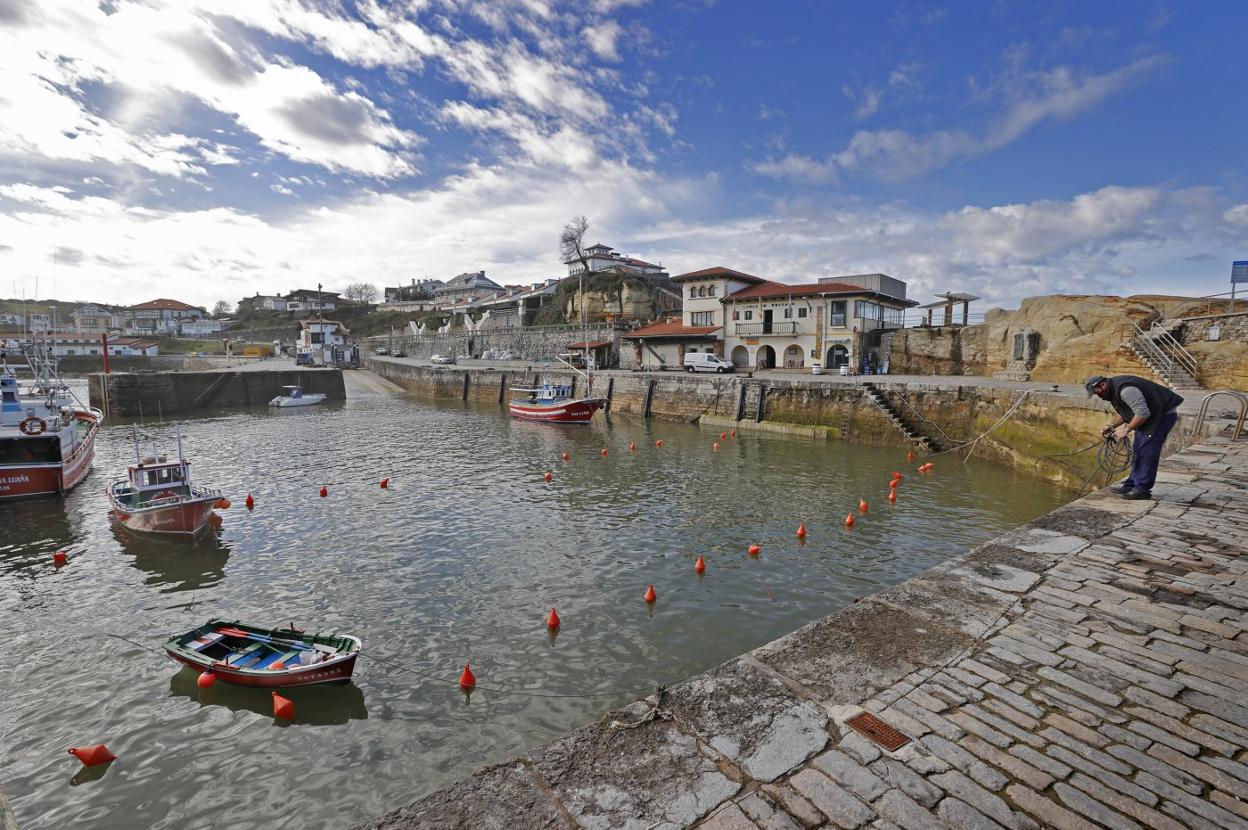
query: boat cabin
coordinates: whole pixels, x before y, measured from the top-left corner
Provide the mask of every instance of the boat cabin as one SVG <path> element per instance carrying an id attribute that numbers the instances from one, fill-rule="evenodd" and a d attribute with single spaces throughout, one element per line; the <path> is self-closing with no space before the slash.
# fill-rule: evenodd
<path id="1" fill-rule="evenodd" d="M 189 462 L 184 459 L 177 461 L 168 461 L 164 455 L 157 458 L 145 458 L 138 464 L 129 466 L 129 479 L 133 497 L 140 501 L 147 501 L 179 494 L 190 485 Z"/>
<path id="2" fill-rule="evenodd" d="M 303 395 L 301 386 L 295 385 L 289 385 L 281 387 L 285 397 L 292 399 L 301 399 Z"/>
<path id="3" fill-rule="evenodd" d="M 573 393 L 571 385 L 558 385 L 546 383 L 541 386 L 524 388 L 517 387 L 512 391 L 525 394 L 529 401 L 566 399 L 571 398 Z"/>

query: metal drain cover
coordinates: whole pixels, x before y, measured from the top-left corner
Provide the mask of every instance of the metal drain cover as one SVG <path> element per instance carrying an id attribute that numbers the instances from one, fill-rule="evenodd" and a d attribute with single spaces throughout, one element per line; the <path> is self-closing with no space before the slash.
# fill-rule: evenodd
<path id="1" fill-rule="evenodd" d="M 911 738 L 889 725 L 875 715 L 869 712 L 864 712 L 844 721 L 848 726 L 874 743 L 888 751 L 895 751 L 910 742 Z"/>

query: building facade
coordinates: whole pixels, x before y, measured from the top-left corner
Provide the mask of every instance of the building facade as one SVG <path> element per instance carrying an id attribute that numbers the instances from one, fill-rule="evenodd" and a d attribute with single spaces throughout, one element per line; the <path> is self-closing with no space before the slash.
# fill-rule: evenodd
<path id="1" fill-rule="evenodd" d="M 351 333 L 341 322 L 329 320 L 306 319 L 301 321 L 301 334 L 299 346 L 299 352 L 311 354 L 318 364 L 329 365 L 350 361 L 353 347 L 349 339 Z"/>
<path id="2" fill-rule="evenodd" d="M 341 303 L 341 297 L 339 293 L 326 291 L 301 289 L 289 292 L 283 299 L 286 304 L 286 311 L 323 311 L 336 309 Z"/>
<path id="3" fill-rule="evenodd" d="M 126 320 L 124 328 L 127 332 L 150 337 L 167 336 L 176 336 L 181 323 L 208 317 L 205 308 L 192 306 L 175 300 L 162 298 L 131 306 L 125 309 Z"/>
<path id="4" fill-rule="evenodd" d="M 439 308 L 449 308 L 494 295 L 505 290 L 503 286 L 486 277 L 485 271 L 461 273 L 443 285 L 432 290 Z"/>
<path id="5" fill-rule="evenodd" d="M 575 276 L 582 273 L 593 273 L 617 268 L 628 272 L 642 274 L 661 274 L 665 272 L 661 266 L 617 253 L 609 246 L 599 243 L 584 249 L 585 261 L 578 258 L 571 258 L 565 261 L 569 276 Z"/>

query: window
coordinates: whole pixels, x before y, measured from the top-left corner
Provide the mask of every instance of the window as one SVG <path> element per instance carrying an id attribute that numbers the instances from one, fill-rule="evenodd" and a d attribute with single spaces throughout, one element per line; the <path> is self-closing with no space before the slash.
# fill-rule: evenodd
<path id="1" fill-rule="evenodd" d="M 833 327 L 845 327 L 846 323 L 846 301 L 834 301 L 830 303 L 830 316 L 829 325 Z"/>
<path id="2" fill-rule="evenodd" d="M 735 321 L 739 320 L 740 311 L 734 310 L 732 313 L 732 319 Z"/>
<path id="3" fill-rule="evenodd" d="M 697 290 L 695 286 L 691 286 L 689 290 L 689 295 L 690 299 L 696 298 L 697 294 L 696 292 Z"/>
<path id="4" fill-rule="evenodd" d="M 753 314 L 752 310 L 746 310 L 744 313 L 745 317 L 744 319 L 748 321 L 753 319 Z"/>
<path id="5" fill-rule="evenodd" d="M 785 319 L 792 319 L 793 310 L 791 306 L 784 309 L 784 315 L 783 315 Z"/>
<path id="6" fill-rule="evenodd" d="M 716 297 L 716 288 L 713 284 L 707 287 L 707 297 Z"/>
<path id="7" fill-rule="evenodd" d="M 715 325 L 714 315 L 714 311 L 705 311 L 701 312 L 692 312 L 690 316 L 691 320 L 691 325 L 696 326 L 708 326 Z"/>
<path id="8" fill-rule="evenodd" d="M 808 309 L 805 307 L 798 307 L 798 318 L 806 318 Z"/>

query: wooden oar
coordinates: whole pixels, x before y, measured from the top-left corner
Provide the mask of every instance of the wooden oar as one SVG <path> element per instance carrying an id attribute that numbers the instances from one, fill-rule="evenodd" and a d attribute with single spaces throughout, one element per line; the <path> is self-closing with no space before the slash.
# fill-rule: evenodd
<path id="1" fill-rule="evenodd" d="M 262 643 L 269 644 L 279 643 L 295 649 L 310 650 L 315 650 L 313 646 L 293 641 L 276 639 L 269 636 L 229 627 L 216 628 L 217 632 L 229 636 L 233 636 L 256 640 Z"/>

